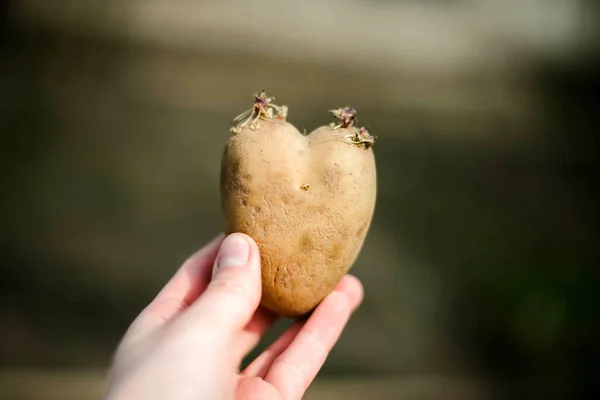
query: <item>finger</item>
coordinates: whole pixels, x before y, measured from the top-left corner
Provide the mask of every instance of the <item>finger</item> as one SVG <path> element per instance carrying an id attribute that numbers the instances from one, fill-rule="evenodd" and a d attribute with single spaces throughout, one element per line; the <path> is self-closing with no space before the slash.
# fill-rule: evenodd
<path id="1" fill-rule="evenodd" d="M 305 321 L 303 320 L 295 323 L 287 329 L 282 336 L 281 336 L 253 361 L 243 372 L 244 375 L 251 376 L 265 377 L 269 369 L 277 357 L 289 346 L 300 330 L 304 325 Z M 359 304 L 362 291 L 353 290 L 358 284 L 360 287 L 360 282 L 354 282 L 358 279 L 350 275 L 345 275 L 334 290 L 345 293 L 350 299 L 351 304 Z"/>
<path id="2" fill-rule="evenodd" d="M 206 288 L 210 279 L 212 267 L 220 245 L 223 241 L 224 235 L 221 234 L 207 245 L 192 256 L 184 263 L 172 278 L 159 293 L 147 309 L 148 312 L 158 315 L 167 320 L 183 308 L 185 308 L 194 302 Z"/>
<path id="3" fill-rule="evenodd" d="M 362 300 L 363 294 L 362 284 L 356 278 L 350 277 L 345 279 L 342 290 L 335 290 L 324 299 L 297 334 L 289 346 L 274 361 L 264 380 L 275 386 L 285 399 L 301 399 L 303 395 L 324 363 L 329 353 L 341 334 L 352 313 Z"/>
<path id="4" fill-rule="evenodd" d="M 282 336 L 281 336 L 253 361 L 243 372 L 244 375 L 251 376 L 265 377 L 269 369 L 275 360 L 292 342 L 305 323 L 304 319 L 295 323 L 287 329 Z M 350 299 L 350 303 L 353 308 L 360 303 L 362 295 L 362 290 L 355 290 L 357 286 L 360 288 L 360 284 L 354 276 L 346 275 L 338 284 L 334 290 L 335 291 L 343 292 Z"/>
<path id="5" fill-rule="evenodd" d="M 245 356 L 257 345 L 264 334 L 274 323 L 279 318 L 276 314 L 260 306 L 250 321 L 239 335 L 239 336 L 236 340 L 235 344 L 240 360 Z"/>
<path id="6" fill-rule="evenodd" d="M 225 339 L 234 339 L 250 321 L 259 304 L 261 295 L 260 259 L 258 246 L 249 236 L 239 233 L 235 233 L 226 237 L 222 243 L 213 268 L 213 277 L 205 291 L 199 298 L 186 312 L 187 318 L 210 327 L 213 333 Z"/>
<path id="7" fill-rule="evenodd" d="M 338 284 L 334 290 L 342 292 L 348 297 L 353 312 L 359 305 L 362 301 L 364 293 L 362 284 L 358 278 L 352 275 L 346 274 Z"/>
<path id="8" fill-rule="evenodd" d="M 292 325 L 274 342 L 246 367 L 242 373 L 244 376 L 254 376 L 264 378 L 274 361 L 292 342 L 304 324 L 304 321 L 297 321 Z"/>
<path id="9" fill-rule="evenodd" d="M 138 316 L 130 329 L 135 334 L 141 334 L 146 331 L 154 329 L 172 318 L 183 309 L 187 307 L 194 302 L 205 289 L 210 279 L 211 269 L 224 235 L 220 234 L 204 247 L 188 258 L 147 307 Z"/>
<path id="10" fill-rule="evenodd" d="M 260 306 L 249 323 L 241 333 L 236 344 L 238 350 L 239 358 L 243 358 L 247 354 L 256 346 L 268 328 L 273 325 L 278 318 L 276 314 Z M 259 376 L 263 378 L 274 360 L 291 342 L 297 333 L 304 324 L 304 320 L 297 322 L 291 326 L 272 344 L 244 370 L 243 374 L 249 376 Z M 351 287 L 354 283 L 350 281 L 356 280 L 354 276 L 346 275 L 340 282 L 334 290 L 342 291 L 351 296 L 353 292 Z M 360 300 L 356 298 L 351 301 L 358 304 Z"/>

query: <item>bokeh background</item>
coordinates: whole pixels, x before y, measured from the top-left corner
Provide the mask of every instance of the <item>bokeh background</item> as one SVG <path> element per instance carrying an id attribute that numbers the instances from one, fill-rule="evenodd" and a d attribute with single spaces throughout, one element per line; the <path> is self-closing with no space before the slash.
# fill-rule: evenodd
<path id="1" fill-rule="evenodd" d="M 203 0 L 17 0 L 1 2 L 0 79 L 0 399 L 98 399 L 112 354 L 127 325 L 170 277 L 183 260 L 220 231 L 219 162 L 231 118 L 250 106 L 253 94 L 262 88 L 290 108 L 288 121 L 307 131 L 331 121 L 327 109 L 348 105 L 359 109 L 359 118 L 379 139 L 374 148 L 378 165 L 379 193 L 374 222 L 353 272 L 365 283 L 366 297 L 307 396 L 311 399 L 430 399 L 581 398 L 591 394 L 600 369 L 599 281 L 598 136 L 600 132 L 598 4 L 590 0 L 303 0 Z M 290 322 L 284 320 L 269 334 L 261 348 Z"/>

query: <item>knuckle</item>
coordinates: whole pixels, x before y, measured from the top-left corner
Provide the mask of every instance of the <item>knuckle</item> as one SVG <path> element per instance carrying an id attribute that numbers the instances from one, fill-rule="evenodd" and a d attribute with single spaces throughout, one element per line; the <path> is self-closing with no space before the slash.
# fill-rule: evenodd
<path id="1" fill-rule="evenodd" d="M 313 348 L 316 348 L 319 352 L 324 354 L 329 352 L 329 348 L 319 335 L 313 330 L 302 330 L 299 334 L 303 340 L 307 341 L 307 345 Z"/>
<path id="2" fill-rule="evenodd" d="M 311 379 L 307 375 L 298 363 L 292 361 L 284 356 L 280 356 L 275 362 L 278 366 L 278 367 L 287 372 L 286 374 L 289 378 L 297 381 L 301 387 L 307 387 L 311 384 Z"/>
<path id="3" fill-rule="evenodd" d="M 222 293 L 234 295 L 245 295 L 249 292 L 245 284 L 239 280 L 233 279 L 217 279 L 210 282 L 210 287 L 214 290 Z"/>

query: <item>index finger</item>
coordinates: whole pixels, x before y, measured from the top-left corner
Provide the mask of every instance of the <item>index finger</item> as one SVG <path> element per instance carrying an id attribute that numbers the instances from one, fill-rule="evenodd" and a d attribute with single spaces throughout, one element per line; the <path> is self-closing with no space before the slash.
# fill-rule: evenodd
<path id="1" fill-rule="evenodd" d="M 362 301 L 363 295 L 362 285 L 356 277 L 347 275 L 336 289 L 321 302 L 285 350 L 275 358 L 264 379 L 276 387 L 285 399 L 300 399 L 311 383 L 324 363 L 328 355 L 340 336 L 352 313 Z"/>
<path id="2" fill-rule="evenodd" d="M 225 235 L 220 234 L 210 242 L 186 260 L 174 275 L 146 308 L 140 314 L 132 326 L 131 330 L 135 331 L 136 335 L 154 329 L 170 320 L 181 311 L 186 308 L 196 300 L 206 288 L 210 280 L 213 264 Z"/>

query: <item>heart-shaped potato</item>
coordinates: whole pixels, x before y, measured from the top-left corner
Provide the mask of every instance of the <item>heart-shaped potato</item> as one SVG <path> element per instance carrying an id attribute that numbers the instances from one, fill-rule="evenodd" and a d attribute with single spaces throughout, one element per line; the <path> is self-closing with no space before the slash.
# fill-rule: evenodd
<path id="1" fill-rule="evenodd" d="M 360 252 L 372 219 L 376 198 L 376 168 L 372 148 L 348 138 L 357 137 L 359 130 L 353 126 L 323 126 L 305 136 L 283 118 L 266 118 L 260 119 L 258 126 L 243 127 L 228 139 L 222 159 L 221 172 L 221 196 L 225 222 L 225 233 L 242 232 L 253 238 L 259 246 L 262 265 L 262 294 L 261 305 L 283 316 L 298 317 L 308 313 L 331 291 L 351 267 Z"/>

